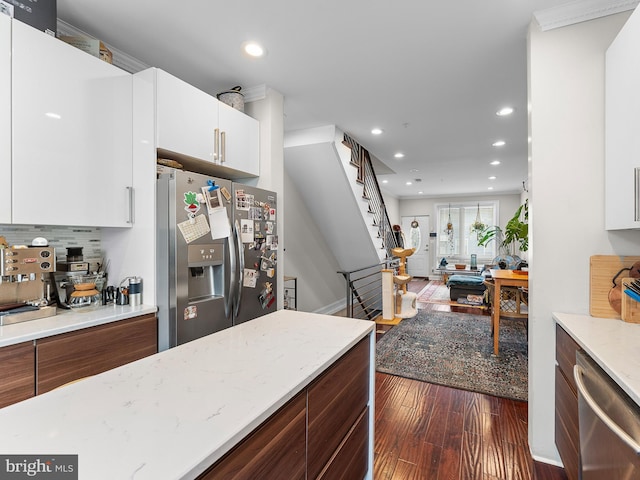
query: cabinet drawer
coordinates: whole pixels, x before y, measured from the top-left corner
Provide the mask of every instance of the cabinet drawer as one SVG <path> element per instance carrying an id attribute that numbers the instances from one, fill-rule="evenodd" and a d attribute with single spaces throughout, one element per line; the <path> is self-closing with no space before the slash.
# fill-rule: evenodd
<path id="1" fill-rule="evenodd" d="M 35 396 L 35 377 L 34 373 L 35 359 L 35 350 L 32 341 L 0 348 L 0 408 L 29 398 Z"/>
<path id="2" fill-rule="evenodd" d="M 566 475 L 571 480 L 577 480 L 579 469 L 579 446 L 578 401 L 576 393 L 569 384 L 560 369 L 556 366 L 555 381 L 555 442 L 564 465 Z"/>
<path id="3" fill-rule="evenodd" d="M 576 351 L 581 350 L 579 346 L 563 328 L 556 324 L 556 360 L 562 373 L 566 378 L 573 392 L 577 395 L 577 390 L 573 376 L 573 368 L 576 363 Z"/>
<path id="4" fill-rule="evenodd" d="M 353 426 L 327 465 L 318 477 L 318 479 L 327 480 L 356 480 L 364 478 L 368 470 L 368 445 L 369 431 L 368 416 L 369 408 L 367 407 Z"/>
<path id="5" fill-rule="evenodd" d="M 355 346 L 340 360 L 309 387 L 308 400 L 308 478 L 312 479 L 317 477 L 343 440 L 354 424 L 367 404 L 369 396 L 369 336 Z"/>
<path id="6" fill-rule="evenodd" d="M 305 476 L 306 407 L 306 389 L 290 401 L 234 449 L 198 478 L 202 480 L 227 479 L 265 480 L 286 478 L 303 480 Z"/>
<path id="7" fill-rule="evenodd" d="M 37 393 L 41 394 L 64 384 L 80 378 L 97 374 L 148 356 L 157 353 L 157 317 L 152 314 L 49 337 L 36 342 Z"/>

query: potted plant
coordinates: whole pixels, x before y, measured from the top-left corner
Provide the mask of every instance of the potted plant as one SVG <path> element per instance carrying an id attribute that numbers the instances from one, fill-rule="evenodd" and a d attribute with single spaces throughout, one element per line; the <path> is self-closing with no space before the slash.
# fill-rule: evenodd
<path id="1" fill-rule="evenodd" d="M 499 249 L 506 254 L 515 257 L 516 249 L 516 245 L 522 253 L 528 250 L 528 199 L 524 204 L 520 205 L 512 217 L 502 230 L 499 226 L 488 227 L 482 232 L 478 242 L 478 246 L 485 246 L 491 241 L 495 239 L 499 245 Z"/>
<path id="2" fill-rule="evenodd" d="M 476 218 L 474 222 L 472 223 L 470 228 L 471 232 L 472 233 L 476 233 L 477 238 L 478 242 L 482 238 L 483 232 L 487 227 L 481 220 L 479 204 L 478 203 L 478 208 Z"/>

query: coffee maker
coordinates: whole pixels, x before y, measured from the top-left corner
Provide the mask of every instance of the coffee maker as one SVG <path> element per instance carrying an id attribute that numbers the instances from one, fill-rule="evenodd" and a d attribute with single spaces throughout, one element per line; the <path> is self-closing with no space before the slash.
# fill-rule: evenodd
<path id="1" fill-rule="evenodd" d="M 55 248 L 46 246 L 33 246 L 21 248 L 9 247 L 0 249 L 0 325 L 4 325 L 57 315 L 56 306 L 49 306 L 50 292 L 46 279 L 51 272 L 55 272 Z"/>
<path id="2" fill-rule="evenodd" d="M 83 251 L 83 247 L 66 247 L 66 256 L 64 261 L 57 261 L 56 266 L 56 273 L 51 275 L 51 280 L 54 290 L 54 296 L 57 301 L 58 308 L 70 309 L 72 301 L 72 295 L 75 290 L 75 285 L 80 277 L 83 277 L 89 274 L 90 266 L 89 262 L 84 261 Z"/>

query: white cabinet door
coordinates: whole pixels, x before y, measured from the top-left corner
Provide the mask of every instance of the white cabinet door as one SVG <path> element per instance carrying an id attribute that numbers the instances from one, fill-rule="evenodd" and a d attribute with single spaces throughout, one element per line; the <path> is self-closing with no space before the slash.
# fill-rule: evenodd
<path id="1" fill-rule="evenodd" d="M 219 121 L 221 136 L 221 165 L 255 176 L 259 176 L 259 122 L 255 119 L 221 102 L 219 102 Z"/>
<path id="2" fill-rule="evenodd" d="M 640 137 L 637 128 L 640 123 L 640 42 L 640 10 L 636 10 L 629 19 L 607 51 L 606 55 L 605 112 L 605 226 L 607 230 L 630 229 L 640 229 Z"/>
<path id="3" fill-rule="evenodd" d="M 216 162 L 215 150 L 216 144 L 216 130 L 218 126 L 218 102 L 216 98 L 161 70 L 156 69 L 157 97 L 156 123 L 157 127 L 157 147 L 210 162 Z"/>
<path id="4" fill-rule="evenodd" d="M 6 224 L 11 223 L 11 18 L 5 15 L 0 14 L 0 107 L 0 224 Z"/>
<path id="5" fill-rule="evenodd" d="M 107 227 L 132 226 L 132 78 L 130 74 L 18 21 L 12 23 L 13 32 L 12 83 L 12 121 L 13 135 L 12 188 L 13 223 L 26 224 L 101 226 Z"/>

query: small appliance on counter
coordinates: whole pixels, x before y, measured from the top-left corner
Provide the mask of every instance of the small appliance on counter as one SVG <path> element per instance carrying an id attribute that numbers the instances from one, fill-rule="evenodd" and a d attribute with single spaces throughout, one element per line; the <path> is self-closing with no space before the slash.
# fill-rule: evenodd
<path id="1" fill-rule="evenodd" d="M 76 275 L 69 277 L 73 283 L 73 290 L 67 300 L 67 305 L 73 309 L 85 309 L 102 305 L 102 296 L 98 288 L 99 282 L 102 282 L 102 277 L 96 273 L 91 275 Z"/>
<path id="2" fill-rule="evenodd" d="M 55 251 L 53 247 L 45 246 L 0 248 L 0 325 L 5 325 L 52 316 L 57 314 L 56 306 L 49 306 L 50 292 L 45 280 L 47 275 L 55 271 Z"/>
<path id="3" fill-rule="evenodd" d="M 65 261 L 56 261 L 57 273 L 51 275 L 50 281 L 53 285 L 54 293 L 58 307 L 65 309 L 80 309 L 85 310 L 89 307 L 95 307 L 104 304 L 102 291 L 106 278 L 106 272 L 94 273 L 90 272 L 90 263 L 84 260 L 83 247 L 66 247 L 67 253 Z"/>
<path id="4" fill-rule="evenodd" d="M 56 263 L 58 272 L 66 272 L 88 274 L 90 267 L 89 262 L 84 262 L 83 247 L 67 247 L 66 261 L 59 261 Z"/>

